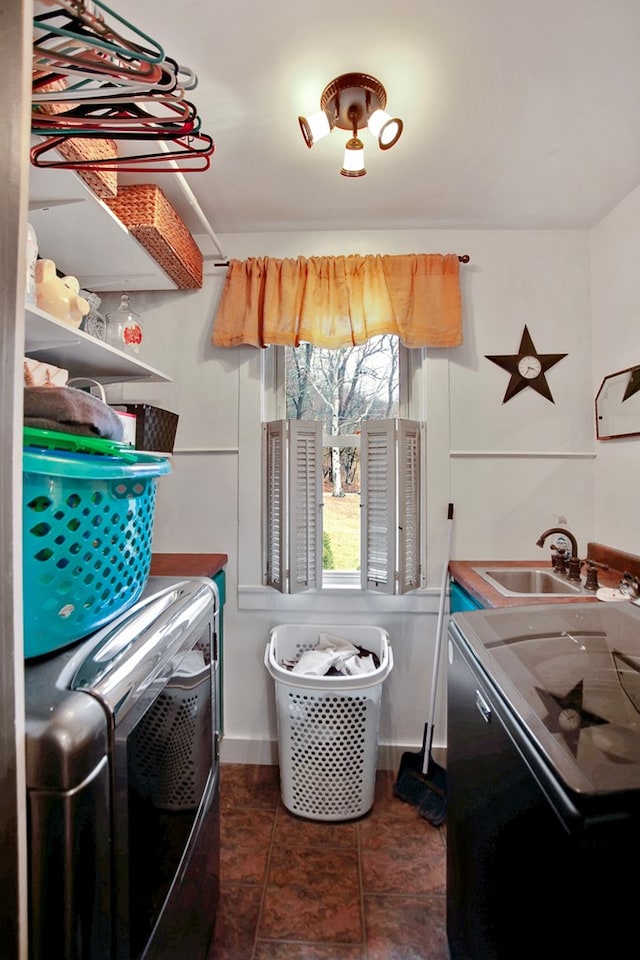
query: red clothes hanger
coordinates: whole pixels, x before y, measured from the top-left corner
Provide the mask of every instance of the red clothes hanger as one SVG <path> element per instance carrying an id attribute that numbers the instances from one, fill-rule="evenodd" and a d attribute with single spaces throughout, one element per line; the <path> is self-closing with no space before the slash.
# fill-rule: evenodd
<path id="1" fill-rule="evenodd" d="M 59 146 L 70 137 L 62 136 L 48 138 L 31 148 L 30 159 L 33 165 L 42 168 L 48 168 L 80 170 L 121 170 L 125 172 L 195 172 L 209 169 L 215 145 L 211 137 L 205 134 L 198 133 L 184 137 L 178 137 L 171 141 L 174 145 L 173 149 L 166 147 L 162 147 L 162 152 L 144 153 L 118 157 L 83 161 L 74 161 L 57 159 L 51 160 L 42 159 L 47 154 Z"/>

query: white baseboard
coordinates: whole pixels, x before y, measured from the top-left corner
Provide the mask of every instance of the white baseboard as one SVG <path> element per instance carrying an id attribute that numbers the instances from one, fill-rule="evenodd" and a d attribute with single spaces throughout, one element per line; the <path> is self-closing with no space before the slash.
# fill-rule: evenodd
<path id="1" fill-rule="evenodd" d="M 278 740 L 252 740 L 237 738 L 231 738 L 225 736 L 221 743 L 220 760 L 224 763 L 267 765 L 278 765 Z M 393 771 L 398 769 L 403 752 L 419 752 L 420 746 L 413 745 L 378 744 L 377 769 Z M 446 747 L 433 747 L 433 759 L 442 765 L 446 765 Z"/>
<path id="2" fill-rule="evenodd" d="M 220 759 L 222 763 L 229 763 L 266 765 L 278 765 L 278 745 L 277 740 L 250 740 L 238 738 L 230 738 L 226 736 L 221 740 Z"/>

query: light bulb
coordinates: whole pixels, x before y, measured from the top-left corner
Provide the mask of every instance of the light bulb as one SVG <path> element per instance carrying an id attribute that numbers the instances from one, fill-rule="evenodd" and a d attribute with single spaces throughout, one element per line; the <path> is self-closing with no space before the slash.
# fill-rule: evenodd
<path id="1" fill-rule="evenodd" d="M 355 177 L 364 176 L 366 173 L 364 162 L 364 146 L 361 140 L 356 137 L 352 137 L 346 144 L 341 175 L 349 177 Z"/>
<path id="2" fill-rule="evenodd" d="M 402 132 L 403 128 L 403 124 L 401 120 L 397 118 L 392 118 L 383 109 L 379 109 L 373 112 L 368 122 L 368 128 L 372 134 L 378 141 L 380 148 L 384 150 L 388 149 L 396 143 Z"/>
<path id="3" fill-rule="evenodd" d="M 321 110 L 307 117 L 299 116 L 298 119 L 305 142 L 310 149 L 316 141 L 330 133 L 331 127 L 329 120 L 325 111 Z"/>

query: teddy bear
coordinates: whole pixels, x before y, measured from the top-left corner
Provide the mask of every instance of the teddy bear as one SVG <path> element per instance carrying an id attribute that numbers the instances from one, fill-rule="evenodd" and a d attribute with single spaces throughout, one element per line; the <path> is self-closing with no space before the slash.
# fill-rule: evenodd
<path id="1" fill-rule="evenodd" d="M 54 261 L 45 259 L 39 259 L 36 264 L 35 274 L 36 278 L 36 304 L 39 308 L 74 328 L 79 327 L 83 319 L 90 311 L 90 306 L 87 300 L 79 294 L 80 287 L 77 278 L 70 276 L 58 277 Z"/>

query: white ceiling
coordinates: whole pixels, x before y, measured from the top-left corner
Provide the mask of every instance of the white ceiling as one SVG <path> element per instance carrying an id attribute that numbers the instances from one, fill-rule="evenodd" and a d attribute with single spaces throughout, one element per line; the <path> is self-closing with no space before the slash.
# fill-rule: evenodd
<path id="1" fill-rule="evenodd" d="M 187 174 L 188 183 L 216 233 L 421 228 L 583 228 L 593 226 L 640 182 L 640 0 L 328 0 L 314 5 L 292 0 L 222 2 L 187 0 L 161 5 L 155 0 L 114 0 L 112 8 L 159 41 L 168 55 L 198 74 L 198 87 L 186 95 L 197 105 L 203 129 L 217 144 L 209 171 Z M 358 70 L 375 76 L 386 86 L 389 112 L 404 119 L 404 133 L 392 150 L 381 152 L 365 130 L 367 176 L 350 180 L 339 175 L 347 132 L 337 129 L 309 150 L 303 142 L 296 116 L 317 111 L 321 91 L 334 76 Z"/>

